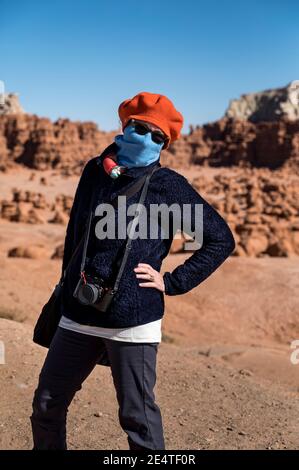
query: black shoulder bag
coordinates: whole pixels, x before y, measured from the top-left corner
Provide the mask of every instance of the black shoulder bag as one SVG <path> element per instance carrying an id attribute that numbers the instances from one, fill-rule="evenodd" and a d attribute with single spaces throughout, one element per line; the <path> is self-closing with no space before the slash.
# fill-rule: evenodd
<path id="1" fill-rule="evenodd" d="M 61 297 L 63 285 L 68 270 L 83 240 L 84 240 L 83 254 L 81 266 L 85 264 L 85 260 L 88 240 L 93 213 L 92 209 L 94 193 L 91 199 L 87 224 L 84 234 L 74 251 L 58 283 L 55 287 L 48 301 L 43 307 L 35 326 L 33 336 L 33 342 L 41 346 L 49 348 L 61 318 Z M 125 266 L 131 246 L 132 237 L 135 231 L 139 218 L 141 212 L 140 207 L 144 202 L 147 192 L 150 178 L 153 173 L 161 167 L 155 166 L 152 171 L 144 175 L 134 184 L 129 188 L 117 195 L 116 200 L 119 195 L 123 195 L 130 197 L 137 193 L 143 185 L 143 187 L 137 208 L 133 219 L 121 264 L 113 288 L 109 289 L 105 295 L 103 302 L 99 307 L 102 312 L 107 310 L 114 296 L 118 289 L 119 283 L 124 270 Z M 113 200 L 111 204 L 115 205 Z"/>

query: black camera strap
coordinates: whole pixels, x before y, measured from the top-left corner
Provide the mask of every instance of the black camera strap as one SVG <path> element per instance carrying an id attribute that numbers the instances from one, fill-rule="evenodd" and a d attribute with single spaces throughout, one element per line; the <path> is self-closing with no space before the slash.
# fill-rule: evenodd
<path id="1" fill-rule="evenodd" d="M 147 193 L 150 180 L 153 173 L 161 167 L 159 166 L 155 166 L 150 173 L 146 174 L 145 180 L 138 204 L 130 227 L 124 253 L 120 267 L 114 284 L 113 291 L 114 292 L 118 291 L 119 284 L 125 267 L 129 253 L 131 249 L 132 238 L 134 235 L 143 207 L 143 204 L 145 200 Z"/>
<path id="2" fill-rule="evenodd" d="M 85 234 L 84 239 L 84 243 L 82 257 L 80 269 L 80 273 L 83 273 L 84 271 L 85 264 L 87 251 L 89 237 L 90 235 L 91 221 L 92 223 L 93 214 L 92 205 L 93 207 L 94 191 L 93 190 L 88 218 Z"/>
<path id="3" fill-rule="evenodd" d="M 89 238 L 90 233 L 90 229 L 92 218 L 92 210 L 94 195 L 94 191 L 91 200 L 88 214 L 89 214 L 87 223 L 86 228 L 83 235 L 72 254 L 68 263 L 61 276 L 60 283 L 62 283 L 66 276 L 67 271 L 71 264 L 84 239 L 84 247 L 83 251 L 84 259 L 84 263 L 81 263 L 81 272 L 84 268 L 85 263 L 87 248 L 87 242 Z M 132 185 L 124 191 L 119 194 L 109 202 L 116 208 L 117 204 L 118 196 L 120 195 L 124 195 L 128 198 L 132 196 L 138 192 L 144 184 L 147 174 L 145 174 L 140 178 Z"/>
<path id="4" fill-rule="evenodd" d="M 117 207 L 118 203 L 118 196 L 123 196 L 124 194 L 127 198 L 127 199 L 131 197 L 137 193 L 142 187 L 145 181 L 147 174 L 146 172 L 143 176 L 138 179 L 135 183 L 131 185 L 125 190 L 116 195 L 110 202 L 111 205 L 115 208 Z"/>
<path id="5" fill-rule="evenodd" d="M 84 240 L 84 248 L 85 256 L 86 258 L 87 242 L 90 231 L 90 227 L 92 218 L 92 209 L 94 196 L 94 192 L 93 191 L 89 207 L 89 211 L 88 214 L 89 214 L 86 228 L 83 235 L 77 245 L 71 256 L 67 265 L 63 272 L 62 276 L 60 280 L 60 283 L 64 283 L 63 282 L 66 276 L 66 274 L 77 252 L 78 252 L 83 240 Z"/>
<path id="6" fill-rule="evenodd" d="M 131 186 L 116 196 L 111 202 L 112 206 L 117 207 L 115 202 L 120 195 L 125 195 L 126 197 L 130 197 L 135 194 L 142 188 L 142 190 L 134 216 L 129 230 L 128 239 L 125 246 L 125 249 L 113 289 L 113 291 L 117 291 L 131 247 L 132 238 L 135 232 L 138 223 L 142 208 L 148 189 L 150 179 L 153 173 L 160 168 L 160 165 L 155 165 L 151 171 L 146 173 Z M 88 243 L 90 234 L 91 224 L 93 216 L 93 211 L 92 209 L 95 190 L 93 191 L 90 206 L 87 224 L 84 236 L 84 243 L 80 271 L 81 276 L 84 272 Z M 75 250 L 67 267 L 71 264 L 70 263 L 82 240 L 81 240 Z"/>

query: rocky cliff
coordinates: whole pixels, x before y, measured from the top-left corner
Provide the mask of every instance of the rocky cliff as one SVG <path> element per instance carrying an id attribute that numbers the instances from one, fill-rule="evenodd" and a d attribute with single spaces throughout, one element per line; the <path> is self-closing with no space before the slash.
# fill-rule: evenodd
<path id="1" fill-rule="evenodd" d="M 274 170 L 281 168 L 291 168 L 299 175 L 299 120 L 293 121 L 283 120 L 276 122 L 266 122 L 252 123 L 248 121 L 235 120 L 231 118 L 224 118 L 216 122 L 192 128 L 189 134 L 173 144 L 165 154 L 162 161 L 173 167 L 187 167 L 194 165 L 217 167 L 228 167 L 267 168 Z"/>
<path id="2" fill-rule="evenodd" d="M 0 116 L 0 163 L 2 170 L 15 164 L 21 164 L 31 168 L 42 170 L 53 168 L 57 168 L 66 172 L 75 169 L 79 175 L 85 161 L 91 157 L 96 155 L 110 143 L 115 132 L 109 133 L 100 131 L 95 123 L 91 122 L 73 122 L 67 119 L 60 119 L 54 122 L 46 118 L 41 118 L 35 115 L 24 114 L 22 115 L 8 115 Z"/>
<path id="3" fill-rule="evenodd" d="M 25 113 L 19 101 L 19 97 L 17 94 L 13 93 L 5 94 L 6 93 L 1 93 L 1 89 L 0 91 L 0 115 L 8 115 L 21 114 Z"/>
<path id="4" fill-rule="evenodd" d="M 248 120 L 252 122 L 270 121 L 278 121 L 285 118 L 289 120 L 295 120 L 299 119 L 299 81 L 296 80 L 281 88 L 267 90 L 256 93 L 244 94 L 238 99 L 231 100 L 225 115 L 234 119 L 244 120 Z"/>
<path id="5" fill-rule="evenodd" d="M 268 168 L 273 170 L 281 168 L 291 168 L 298 175 L 299 165 L 299 120 L 293 121 L 283 120 L 275 122 L 268 122 L 252 123 L 248 121 L 241 121 L 230 118 L 224 118 L 216 122 L 192 128 L 189 133 L 173 144 L 168 151 L 162 152 L 162 163 L 175 168 L 186 168 L 194 165 L 218 167 L 229 167 Z M 46 118 L 40 118 L 34 115 L 22 114 L 24 115 L 8 115 L 0 116 L 0 164 L 2 169 L 17 164 L 41 170 L 53 168 L 80 173 L 82 166 L 86 160 L 100 153 L 107 145 L 113 141 L 114 135 L 120 131 L 108 132 L 100 131 L 94 122 L 73 122 L 67 119 L 63 119 L 53 122 Z"/>

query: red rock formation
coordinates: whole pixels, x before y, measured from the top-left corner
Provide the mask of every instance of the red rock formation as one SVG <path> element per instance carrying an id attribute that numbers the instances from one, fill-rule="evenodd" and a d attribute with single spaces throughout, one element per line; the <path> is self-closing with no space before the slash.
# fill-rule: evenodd
<path id="1" fill-rule="evenodd" d="M 299 255 L 299 120 L 282 120 L 271 122 L 252 122 L 225 117 L 219 121 L 190 129 L 189 135 L 185 135 L 162 153 L 161 162 L 165 165 L 176 168 L 213 167 L 224 168 L 210 180 L 204 174 L 192 183 L 225 218 L 233 229 L 237 243 L 236 255 L 245 256 L 280 256 Z M 0 165 L 3 170 L 8 169 L 12 165 L 20 164 L 41 170 L 55 168 L 61 174 L 80 174 L 85 161 L 98 154 L 113 141 L 114 133 L 101 132 L 94 123 L 80 123 L 61 119 L 53 123 L 48 119 L 25 114 L 0 116 Z M 66 224 L 73 198 L 58 194 L 54 204 L 49 205 L 41 195 L 29 192 L 15 191 L 12 201 L 0 201 L 0 216 L 11 221 L 34 223 L 48 222 Z M 172 251 L 180 251 L 182 242 L 176 240 Z M 45 208 L 53 212 L 50 217 L 43 214 Z"/>
<path id="2" fill-rule="evenodd" d="M 13 248 L 8 251 L 7 256 L 10 257 L 24 258 L 37 259 L 41 259 L 46 258 L 49 256 L 49 252 L 46 247 L 41 244 L 34 244 L 32 245 L 22 246 L 18 246 Z"/>
<path id="3" fill-rule="evenodd" d="M 190 133 L 170 146 L 169 150 L 162 153 L 162 163 L 172 167 L 187 167 L 193 164 L 217 167 L 222 166 L 235 166 L 277 169 L 283 167 L 290 167 L 298 174 L 299 162 L 299 120 L 292 121 L 282 120 L 274 122 L 262 122 L 254 123 L 247 121 L 240 121 L 229 118 L 224 119 L 191 129 Z M 101 152 L 113 139 L 116 132 L 107 133 L 99 130 L 95 124 L 91 122 L 80 123 L 64 119 L 52 122 L 48 119 L 30 115 L 8 115 L 0 116 L 0 166 L 4 168 L 14 163 L 19 163 L 37 169 L 57 168 L 67 174 L 70 170 L 79 174 L 85 161 Z"/>
<path id="4" fill-rule="evenodd" d="M 11 201 L 5 200 L 0 201 L 0 217 L 8 220 L 12 222 L 21 222 L 33 224 L 46 222 L 43 216 L 43 211 L 49 207 L 44 195 L 40 193 L 36 193 L 32 191 L 26 191 L 14 189 L 12 199 Z"/>
<path id="5" fill-rule="evenodd" d="M 0 163 L 2 167 L 11 165 L 13 162 L 20 163 L 29 167 L 42 170 L 49 168 L 67 169 L 82 165 L 86 160 L 96 155 L 104 149 L 113 139 L 115 132 L 109 133 L 100 131 L 95 123 L 91 122 L 73 122 L 67 119 L 60 119 L 56 122 L 52 122 L 48 119 L 44 118 L 40 118 L 34 115 L 23 114 L 25 115 L 8 115 L 0 116 Z"/>
<path id="6" fill-rule="evenodd" d="M 225 174 L 218 173 L 211 181 L 202 175 L 194 180 L 193 185 L 223 216 L 233 231 L 235 236 L 237 246 L 234 254 L 241 256 L 280 256 L 299 255 L 299 177 L 289 174 L 287 179 L 283 169 L 273 173 L 269 170 L 253 169 L 236 169 Z"/>
<path id="7" fill-rule="evenodd" d="M 299 120 L 295 121 L 260 122 L 255 124 L 247 121 L 240 121 L 224 118 L 216 122 L 207 124 L 201 127 L 197 126 L 189 135 L 174 143 L 167 151 L 163 152 L 162 162 L 176 168 L 189 166 L 193 164 L 206 166 L 219 167 L 223 166 L 228 167 L 234 166 L 276 169 L 289 167 L 299 175 Z"/>

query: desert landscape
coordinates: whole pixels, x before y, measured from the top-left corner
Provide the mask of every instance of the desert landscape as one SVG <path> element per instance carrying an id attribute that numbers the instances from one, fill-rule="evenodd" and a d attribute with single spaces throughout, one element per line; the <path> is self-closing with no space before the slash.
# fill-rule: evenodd
<path id="1" fill-rule="evenodd" d="M 235 236 L 236 249 L 227 261 L 202 284 L 183 296 L 165 297 L 166 309 L 163 319 L 163 340 L 159 347 L 156 394 L 164 422 L 166 449 L 297 449 L 299 440 L 299 366 L 291 362 L 291 342 L 299 339 L 299 107 L 291 85 L 245 96 L 231 101 L 224 116 L 217 121 L 200 126 L 191 126 L 189 132 L 162 153 L 161 163 L 183 174 L 209 203 L 213 205 L 227 221 Z M 24 112 L 16 96 L 10 94 L 0 110 L 0 339 L 5 345 L 5 356 L 0 367 L 0 449 L 31 449 L 32 442 L 29 418 L 33 393 L 46 350 L 32 343 L 33 326 L 59 277 L 66 225 L 79 176 L 86 161 L 100 153 L 120 131 L 103 132 L 92 122 L 73 122 L 67 119 L 51 120 Z M 109 367 L 97 366 L 69 407 L 69 449 L 127 449 L 126 436 L 118 424 L 116 399 Z M 184 251 L 182 238 L 174 240 L 170 254 L 163 265 L 163 270 L 171 271 L 191 254 Z"/>

